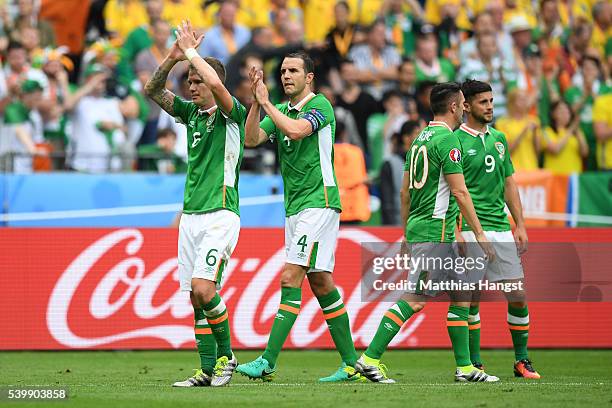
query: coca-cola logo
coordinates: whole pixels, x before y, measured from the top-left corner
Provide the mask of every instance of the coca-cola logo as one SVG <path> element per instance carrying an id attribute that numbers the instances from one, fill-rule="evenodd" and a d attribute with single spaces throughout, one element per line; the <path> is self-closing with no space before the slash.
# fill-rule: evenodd
<path id="1" fill-rule="evenodd" d="M 52 291 L 47 308 L 46 320 L 49 333 L 61 345 L 71 348 L 92 348 L 128 340 L 153 338 L 164 341 L 174 349 L 193 341 L 193 312 L 187 293 L 179 291 L 178 282 L 177 259 L 174 255 L 158 263 L 148 274 L 145 267 L 151 264 L 147 257 L 144 233 L 137 229 L 121 229 L 109 233 L 92 243 L 71 262 L 57 281 Z M 277 250 L 262 257 L 234 255 L 226 270 L 222 295 L 230 311 L 234 344 L 248 348 L 263 347 L 267 343 L 270 325 L 277 311 L 280 298 L 278 279 L 285 257 L 284 245 L 279 241 Z M 348 310 L 355 343 L 362 347 L 369 344 L 384 313 L 391 304 L 362 302 L 359 270 L 351 270 L 349 275 L 343 275 L 342 284 L 338 284 Z M 321 314 L 318 302 L 304 291 L 302 307 L 289 339 L 290 344 L 297 347 L 319 344 L 327 328 Z M 342 229 L 338 237 L 354 251 L 359 250 L 359 242 L 384 242 L 379 237 L 361 229 Z M 414 346 L 418 343 L 413 333 L 426 317 L 422 312 L 406 324 L 395 338 L 392 345 L 400 343 Z M 85 319 L 88 327 L 105 327 L 104 334 L 92 335 L 97 330 L 81 330 L 83 324 L 75 325 L 71 316 L 79 314 L 80 323 Z M 108 259 L 109 253 L 113 253 L 112 264 L 107 270 L 100 270 L 99 264 Z M 112 326 L 119 316 L 126 320 L 119 329 Z M 170 285 L 175 285 L 171 291 L 162 291 Z M 166 293 L 160 302 L 160 292 Z"/>

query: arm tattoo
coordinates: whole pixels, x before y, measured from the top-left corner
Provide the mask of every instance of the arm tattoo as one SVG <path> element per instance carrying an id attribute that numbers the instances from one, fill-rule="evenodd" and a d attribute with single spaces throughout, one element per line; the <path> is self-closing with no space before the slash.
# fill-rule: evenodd
<path id="1" fill-rule="evenodd" d="M 175 94 L 165 88 L 168 75 L 172 67 L 167 64 L 163 64 L 156 69 L 156 70 L 145 86 L 145 93 L 165 111 L 174 117 L 174 111 L 173 107 Z"/>

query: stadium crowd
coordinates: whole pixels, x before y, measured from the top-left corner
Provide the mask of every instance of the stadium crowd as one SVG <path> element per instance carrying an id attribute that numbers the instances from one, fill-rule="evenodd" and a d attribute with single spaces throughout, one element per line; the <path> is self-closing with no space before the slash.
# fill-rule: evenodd
<path id="1" fill-rule="evenodd" d="M 495 98 L 495 127 L 505 133 L 516 170 L 548 169 L 559 174 L 612 169 L 612 2 L 589 0 L 291 0 L 16 0 L 4 3 L 0 11 L 0 50 L 4 64 L 0 74 L 0 109 L 2 120 L 0 135 L 0 171 L 65 170 L 92 172 L 145 170 L 167 173 L 185 171 L 186 129 L 144 96 L 142 88 L 174 41 L 174 27 L 186 17 L 205 35 L 199 54 L 216 57 L 226 65 L 228 89 L 248 108 L 253 100 L 246 72 L 251 65 L 262 69 L 273 100 L 282 102 L 283 94 L 278 73 L 283 54 L 304 49 L 316 60 L 316 91 L 324 94 L 333 104 L 337 120 L 337 154 L 357 185 L 381 180 L 380 193 L 397 196 L 392 188 L 401 178 L 407 148 L 420 129 L 431 119 L 428 94 L 434 83 L 472 78 L 491 83 Z M 245 153 L 244 168 L 256 172 L 275 172 L 275 147 L 270 145 Z M 186 64 L 174 68 L 167 87 L 189 100 Z"/>

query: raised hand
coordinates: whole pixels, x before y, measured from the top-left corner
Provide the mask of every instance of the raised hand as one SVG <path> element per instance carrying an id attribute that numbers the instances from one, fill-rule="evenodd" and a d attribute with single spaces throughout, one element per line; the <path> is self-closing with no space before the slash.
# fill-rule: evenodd
<path id="1" fill-rule="evenodd" d="M 269 100 L 269 95 L 268 90 L 263 80 L 263 73 L 260 69 L 255 75 L 256 82 L 253 85 L 253 92 L 257 102 L 261 105 L 266 104 Z"/>
<path id="2" fill-rule="evenodd" d="M 185 20 L 177 27 L 176 38 L 177 36 L 176 43 L 183 53 L 190 48 L 198 48 L 200 44 L 204 37 L 204 35 L 197 36 L 191 25 L 190 20 Z"/>

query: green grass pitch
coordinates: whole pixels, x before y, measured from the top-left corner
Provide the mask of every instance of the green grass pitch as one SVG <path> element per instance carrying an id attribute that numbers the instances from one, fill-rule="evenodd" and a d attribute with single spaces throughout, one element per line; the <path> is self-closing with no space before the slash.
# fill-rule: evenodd
<path id="1" fill-rule="evenodd" d="M 335 351 L 285 351 L 281 353 L 276 380 L 270 383 L 255 382 L 236 374 L 230 386 L 222 388 L 202 388 L 178 389 L 170 387 L 172 381 L 185 379 L 198 362 L 195 352 L 181 351 L 35 352 L 0 352 L 0 388 L 27 386 L 67 387 L 70 392 L 68 402 L 29 403 L 0 401 L 1 406 L 122 407 L 259 407 L 306 407 L 310 408 L 368 406 L 376 408 L 397 406 L 408 407 L 563 407 L 567 406 L 612 407 L 612 350 L 532 350 L 531 355 L 535 366 L 543 377 L 539 382 L 515 379 L 512 374 L 513 355 L 511 351 L 483 351 L 487 371 L 502 378 L 499 384 L 453 384 L 453 358 L 450 350 L 387 351 L 383 360 L 390 369 L 390 376 L 398 381 L 396 385 L 362 384 L 317 384 L 316 379 L 337 369 L 339 358 Z M 246 362 L 260 354 L 252 351 L 236 351 L 239 361 Z"/>

